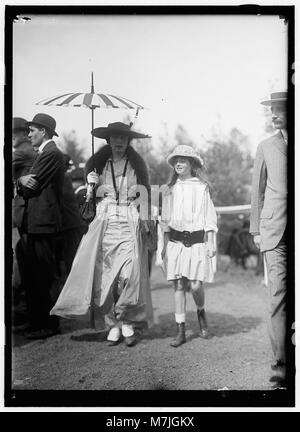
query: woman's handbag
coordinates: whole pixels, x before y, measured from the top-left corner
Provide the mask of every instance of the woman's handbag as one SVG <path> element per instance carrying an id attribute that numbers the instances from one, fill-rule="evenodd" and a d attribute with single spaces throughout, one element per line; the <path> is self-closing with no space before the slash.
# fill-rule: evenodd
<path id="1" fill-rule="evenodd" d="M 92 222 L 96 215 L 96 196 L 95 191 L 93 191 L 93 195 L 91 199 L 86 199 L 80 208 L 80 213 L 83 220 L 88 224 L 90 224 Z"/>

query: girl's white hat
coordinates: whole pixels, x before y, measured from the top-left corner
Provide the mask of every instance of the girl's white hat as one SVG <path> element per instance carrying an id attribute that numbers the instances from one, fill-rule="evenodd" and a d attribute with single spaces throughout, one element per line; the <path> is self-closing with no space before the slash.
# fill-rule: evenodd
<path id="1" fill-rule="evenodd" d="M 183 157 L 192 158 L 195 162 L 198 167 L 202 167 L 204 165 L 204 161 L 203 160 L 200 156 L 191 146 L 185 145 L 180 145 L 176 146 L 172 153 L 168 156 L 167 161 L 169 165 L 174 166 L 175 160 L 178 157 Z"/>

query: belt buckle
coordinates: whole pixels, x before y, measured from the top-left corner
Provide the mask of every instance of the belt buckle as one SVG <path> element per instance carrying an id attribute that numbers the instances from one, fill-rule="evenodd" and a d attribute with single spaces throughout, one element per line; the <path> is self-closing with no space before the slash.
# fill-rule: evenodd
<path id="1" fill-rule="evenodd" d="M 184 231 L 182 232 L 183 236 L 183 243 L 185 247 L 191 247 L 192 243 L 191 245 L 190 238 L 190 232 L 188 231 Z"/>

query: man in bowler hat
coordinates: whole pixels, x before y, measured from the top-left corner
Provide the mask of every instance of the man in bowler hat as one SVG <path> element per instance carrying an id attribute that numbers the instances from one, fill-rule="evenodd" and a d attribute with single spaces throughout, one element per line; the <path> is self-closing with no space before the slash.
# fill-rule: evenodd
<path id="1" fill-rule="evenodd" d="M 287 92 L 277 92 L 271 94 L 270 99 L 260 103 L 271 108 L 273 124 L 278 133 L 263 141 L 258 146 L 254 165 L 252 189 L 250 231 L 254 237 L 254 242 L 264 255 L 266 261 L 268 277 L 269 303 L 268 318 L 268 330 L 274 357 L 274 363 L 271 367 L 275 374 L 270 380 L 275 381 L 275 387 L 285 387 L 286 368 L 286 245 L 287 203 L 287 144 L 288 140 L 287 131 Z"/>
<path id="2" fill-rule="evenodd" d="M 53 288 L 57 272 L 56 255 L 57 236 L 61 229 L 62 221 L 62 191 L 65 171 L 63 155 L 52 139 L 55 134 L 56 122 L 54 118 L 46 114 L 40 113 L 35 115 L 32 121 L 28 123 L 30 140 L 33 147 L 39 152 L 28 175 L 20 176 L 17 182 L 19 194 L 25 199 L 26 207 L 23 219 L 23 227 L 28 234 L 28 254 L 26 264 L 26 274 L 27 304 L 30 323 L 30 329 L 26 336 L 31 339 L 37 339 L 51 336 L 59 331 L 58 317 L 50 317 L 49 312 L 55 302 L 56 298 L 52 298 L 53 294 Z"/>

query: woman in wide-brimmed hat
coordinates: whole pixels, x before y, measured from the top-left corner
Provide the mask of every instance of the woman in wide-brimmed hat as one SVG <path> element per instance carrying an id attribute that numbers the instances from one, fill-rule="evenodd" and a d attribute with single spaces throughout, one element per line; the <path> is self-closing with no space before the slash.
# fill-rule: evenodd
<path id="1" fill-rule="evenodd" d="M 137 188 L 149 190 L 149 179 L 147 167 L 144 161 L 129 143 L 135 138 L 148 138 L 148 136 L 132 130 L 130 126 L 117 121 L 105 127 L 99 127 L 92 130 L 92 134 L 98 138 L 106 139 L 108 144 L 102 147 L 86 164 L 87 182 L 96 186 L 96 195 L 98 201 L 96 215 L 81 243 L 74 261 L 70 275 L 58 300 L 51 313 L 66 317 L 86 314 L 91 304 L 100 315 L 105 317 L 110 330 L 107 339 L 109 345 L 115 345 L 124 339 L 127 346 L 133 346 L 137 341 L 137 329 L 151 325 L 153 316 L 149 282 L 147 238 L 147 221 L 142 223 L 137 204 Z"/>
<path id="2" fill-rule="evenodd" d="M 162 256 L 166 264 L 167 279 L 173 282 L 175 290 L 175 319 L 178 329 L 177 337 L 171 342 L 171 346 L 177 347 L 185 342 L 185 319 L 186 291 L 191 289 L 197 308 L 197 315 L 200 328 L 200 337 L 208 338 L 208 328 L 204 306 L 204 297 L 203 282 L 213 282 L 213 270 L 212 259 L 215 254 L 215 243 L 214 234 L 217 230 L 217 218 L 215 209 L 211 200 L 208 185 L 201 174 L 201 170 L 203 166 L 203 160 L 192 147 L 185 145 L 178 145 L 167 160 L 174 170 L 172 179 L 163 201 L 162 218 L 162 224 L 164 232 L 164 244 Z"/>

